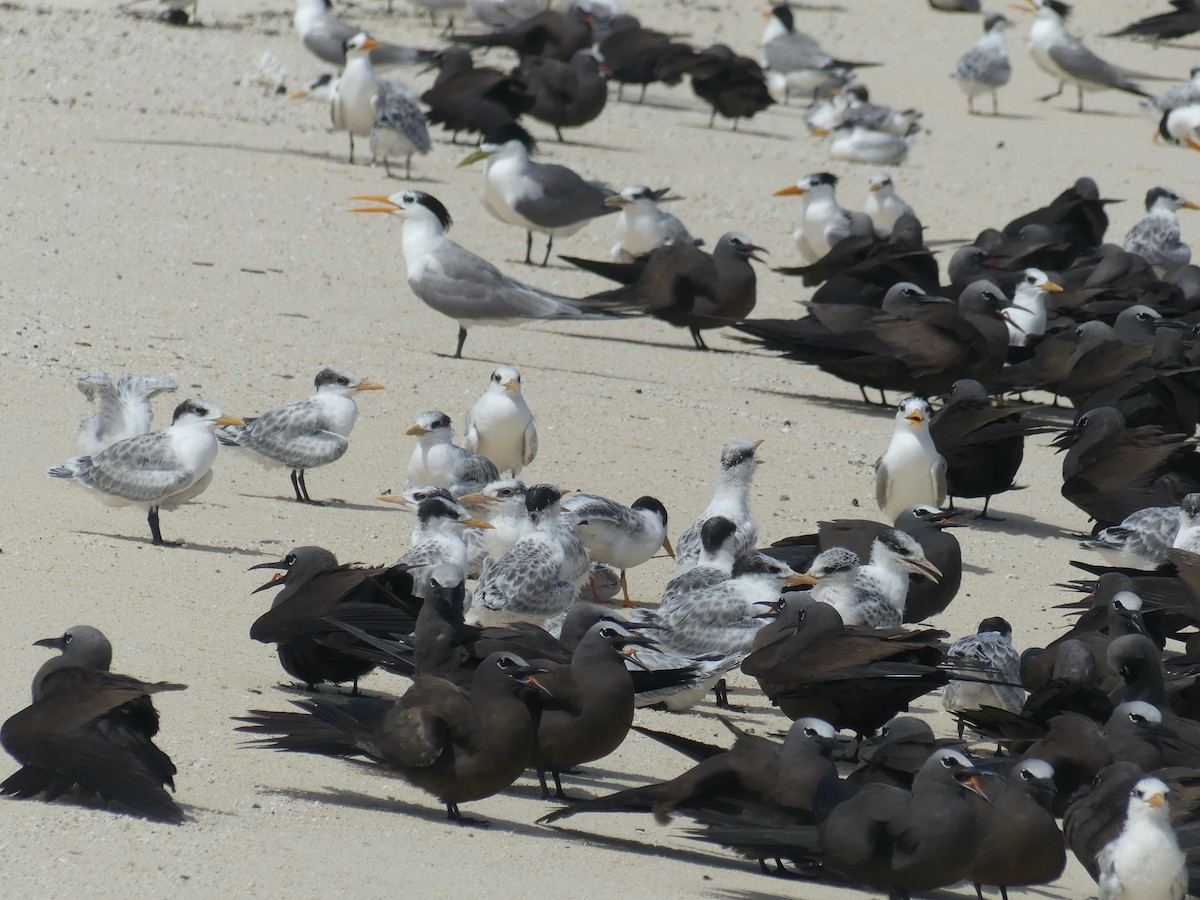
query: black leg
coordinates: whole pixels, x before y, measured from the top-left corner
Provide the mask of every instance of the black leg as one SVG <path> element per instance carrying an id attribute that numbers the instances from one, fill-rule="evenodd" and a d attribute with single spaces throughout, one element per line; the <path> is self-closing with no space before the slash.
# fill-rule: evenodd
<path id="1" fill-rule="evenodd" d="M 999 521 L 1003 521 L 1005 520 L 1001 517 L 992 516 L 988 514 L 988 506 L 989 506 L 991 498 L 989 494 L 985 499 L 983 510 L 974 517 L 979 520 Z"/>
<path id="2" fill-rule="evenodd" d="M 566 801 L 570 800 L 565 793 L 562 787 L 561 778 L 561 774 L 559 770 L 553 770 L 552 774 L 556 789 L 555 791 L 554 798 L 559 800 Z"/>
<path id="3" fill-rule="evenodd" d="M 641 87 L 641 90 L 638 102 L 641 105 L 644 101 L 648 85 L 644 83 Z"/>
<path id="4" fill-rule="evenodd" d="M 716 110 L 714 106 L 711 113 L 710 118 L 708 125 L 708 128 L 712 128 L 715 122 Z"/>
<path id="5" fill-rule="evenodd" d="M 890 406 L 887 400 L 886 395 L 883 389 L 880 389 L 881 405 L 886 406 Z"/>
<path id="6" fill-rule="evenodd" d="M 353 165 L 354 159 L 354 150 L 353 133 L 348 132 L 349 142 L 349 154 L 348 163 Z"/>
<path id="7" fill-rule="evenodd" d="M 557 124 L 554 128 L 557 139 L 560 143 L 565 143 L 565 140 L 559 127 Z"/>
<path id="8" fill-rule="evenodd" d="M 696 349 L 705 351 L 709 350 L 700 333 L 699 329 L 693 327 L 689 329 L 695 345 Z"/>
<path id="9" fill-rule="evenodd" d="M 526 254 L 524 262 L 531 265 L 532 263 L 531 256 L 533 239 L 531 231 L 527 231 Z"/>
<path id="10" fill-rule="evenodd" d="M 1084 112 L 1084 93 L 1083 88 L 1077 85 L 1078 102 L 1077 109 L 1078 112 Z"/>
<path id="11" fill-rule="evenodd" d="M 860 384 L 859 386 L 863 401 L 868 405 L 872 405 L 872 401 L 870 400 L 867 394 L 864 386 Z"/>
<path id="12" fill-rule="evenodd" d="M 467 826 L 472 826 L 484 828 L 489 827 L 490 823 L 485 820 L 463 816 L 459 811 L 457 803 L 452 803 L 446 802 L 448 820 L 458 825 Z"/>
<path id="13" fill-rule="evenodd" d="M 1037 98 L 1039 102 L 1044 102 L 1062 95 L 1064 88 L 1064 82 L 1060 81 L 1057 90 L 1050 94 Z"/>
<path id="14" fill-rule="evenodd" d="M 453 358 L 462 359 L 462 351 L 467 335 L 467 330 L 460 324 L 458 333 L 456 350 Z"/>
<path id="15" fill-rule="evenodd" d="M 148 513 L 148 522 L 152 536 L 152 544 L 155 546 L 177 547 L 181 545 L 182 541 L 176 541 L 170 542 L 163 539 L 161 534 L 159 518 L 159 507 L 151 507 Z"/>
<path id="16" fill-rule="evenodd" d="M 409 154 L 406 158 L 406 169 L 405 180 L 411 180 L 411 164 L 412 154 Z"/>
<path id="17" fill-rule="evenodd" d="M 302 503 L 304 502 L 304 497 L 301 490 L 298 475 L 298 470 L 294 469 L 291 472 L 291 480 L 295 495 L 295 501 Z"/>
<path id="18" fill-rule="evenodd" d="M 553 236 L 551 232 L 548 236 L 545 254 L 542 264 L 542 267 L 547 267 L 549 257 L 550 256 L 553 242 Z"/>
<path id="19" fill-rule="evenodd" d="M 383 160 L 385 168 L 385 177 L 392 178 L 392 175 L 390 169 L 389 161 L 386 155 L 385 155 Z"/>
<path id="20" fill-rule="evenodd" d="M 541 788 L 541 799 L 545 801 L 552 798 L 546 779 L 546 770 L 541 767 L 537 767 L 537 773 Z"/>
<path id="21" fill-rule="evenodd" d="M 304 470 L 299 470 L 299 485 L 303 495 L 303 502 L 310 505 L 322 506 L 326 505 L 322 502 L 313 500 L 308 492 L 305 479 L 306 474 Z"/>

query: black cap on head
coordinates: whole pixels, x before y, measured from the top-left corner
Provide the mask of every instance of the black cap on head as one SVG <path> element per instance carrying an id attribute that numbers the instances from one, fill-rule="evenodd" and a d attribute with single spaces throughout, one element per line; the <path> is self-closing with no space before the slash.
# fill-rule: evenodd
<path id="1" fill-rule="evenodd" d="M 438 199 L 427 193 L 420 191 L 405 191 L 403 198 L 404 202 L 423 206 L 431 211 L 438 219 L 442 226 L 443 230 L 449 230 L 453 222 L 447 208 Z"/>
<path id="2" fill-rule="evenodd" d="M 543 511 L 561 500 L 562 495 L 558 488 L 549 484 L 538 484 L 529 488 L 526 493 L 526 508 L 531 513 Z"/>
<path id="3" fill-rule="evenodd" d="M 793 14 L 790 8 L 787 4 L 778 4 L 772 8 L 771 12 L 784 26 L 788 32 L 793 32 L 795 28 Z"/>
<path id="4" fill-rule="evenodd" d="M 1011 637 L 1012 631 L 1011 625 L 1007 621 L 1001 617 L 989 617 L 980 622 L 978 629 L 978 633 L 998 633 L 1006 637 Z"/>
<path id="5" fill-rule="evenodd" d="M 668 522 L 668 516 L 667 511 L 661 502 L 657 499 L 651 496 L 643 496 L 634 501 L 631 508 L 635 510 L 647 510 L 655 512 L 661 520 L 665 527 Z"/>
<path id="6" fill-rule="evenodd" d="M 708 553 L 713 553 L 720 549 L 736 532 L 736 525 L 729 519 L 718 516 L 707 520 L 701 528 L 701 541 L 704 548 Z"/>
<path id="7" fill-rule="evenodd" d="M 432 497 L 421 502 L 418 507 L 417 516 L 420 521 L 426 521 L 439 518 L 448 519 L 458 519 L 458 514 L 449 501 L 439 497 Z"/>
<path id="8" fill-rule="evenodd" d="M 314 379 L 314 383 L 317 388 L 331 384 L 346 387 L 350 386 L 353 382 L 350 374 L 342 370 L 330 367 L 326 367 L 321 370 Z"/>
<path id="9" fill-rule="evenodd" d="M 510 122 L 489 129 L 483 132 L 481 139 L 481 144 L 496 145 L 501 145 L 514 140 L 519 141 L 525 148 L 528 153 L 532 154 L 536 147 L 536 142 L 529 132 L 516 122 Z"/>
<path id="10" fill-rule="evenodd" d="M 195 399 L 188 399 L 179 404 L 175 409 L 172 418 L 173 423 L 179 419 L 183 414 L 193 414 L 203 418 L 209 416 L 211 411 L 203 402 Z"/>
<path id="11" fill-rule="evenodd" d="M 1042 0 L 1042 6 L 1052 10 L 1065 21 L 1070 15 L 1072 7 L 1070 5 L 1059 0 Z"/>

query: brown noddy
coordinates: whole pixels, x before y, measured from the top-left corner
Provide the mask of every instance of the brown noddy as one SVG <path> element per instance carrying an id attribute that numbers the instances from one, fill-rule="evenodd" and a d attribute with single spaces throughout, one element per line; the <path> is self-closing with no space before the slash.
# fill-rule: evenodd
<path id="1" fill-rule="evenodd" d="M 611 20 L 608 35 L 599 42 L 598 50 L 605 63 L 612 71 L 611 80 L 618 84 L 617 99 L 622 100 L 624 84 L 640 85 L 641 91 L 638 103 L 644 102 L 647 85 L 661 81 L 672 86 L 678 84 L 697 54 L 691 47 L 675 41 L 667 34 L 644 27 L 636 17 L 626 14 L 619 14 Z"/>
<path id="2" fill-rule="evenodd" d="M 524 57 L 511 74 L 523 82 L 535 100 L 527 115 L 552 126 L 560 142 L 564 141 L 561 129 L 565 127 L 580 127 L 598 118 L 604 109 L 607 99 L 606 66 L 593 50 L 586 48 L 579 50 L 566 62 L 547 56 Z"/>
<path id="3" fill-rule="evenodd" d="M 163 787 L 174 789 L 175 765 L 152 741 L 159 728 L 159 717 L 151 699 L 151 694 L 184 689 L 185 685 L 163 682 L 151 683 L 110 672 L 112 646 L 100 631 L 90 626 L 74 626 L 59 637 L 39 640 L 34 645 L 58 649 L 62 654 L 44 663 L 34 676 L 32 688 L 33 703 L 8 719 L 0 729 L 0 743 L 23 767 L 0 784 L 0 793 L 25 798 L 41 795 L 49 802 L 76 788 L 119 803 L 138 814 L 167 822 L 180 823 L 185 815 Z"/>
<path id="4" fill-rule="evenodd" d="M 470 51 L 461 46 L 450 46 L 435 54 L 434 61 L 439 73 L 433 85 L 421 95 L 421 100 L 428 108 L 428 119 L 431 124 L 442 124 L 444 129 L 453 133 L 455 142 L 460 131 L 482 132 L 516 122 L 519 116 L 532 107 L 534 100 L 523 81 L 492 68 L 474 66 Z"/>
<path id="5" fill-rule="evenodd" d="M 383 634 L 412 632 L 421 603 L 412 593 L 413 579 L 404 565 L 368 568 L 339 563 L 334 553 L 317 546 L 294 547 L 282 560 L 254 565 L 251 569 L 277 569 L 283 572 L 253 592 L 282 587 L 271 608 L 252 624 L 249 637 L 262 643 L 275 643 L 283 670 L 302 681 L 310 691 L 320 683 L 353 681 L 352 695 L 358 693 L 358 679 L 373 670 L 374 664 L 335 646 L 341 632 L 327 620 L 333 616 L 369 633 Z"/>
<path id="6" fill-rule="evenodd" d="M 693 93 L 712 108 L 708 128 L 712 127 L 718 113 L 724 118 L 733 120 L 733 130 L 737 129 L 738 121 L 743 118 L 751 118 L 775 103 L 767 86 L 765 74 L 759 64 L 752 59 L 736 54 L 726 44 L 714 44 L 697 54 L 688 64 Z"/>
<path id="7" fill-rule="evenodd" d="M 524 694 L 533 689 L 545 692 L 538 678 L 547 670 L 530 665 L 517 655 L 500 652 L 490 656 L 478 667 L 468 691 L 433 676 L 418 677 L 400 700 L 358 697 L 337 701 L 322 696 L 292 703 L 304 712 L 251 710 L 237 730 L 264 735 L 253 743 L 272 749 L 344 757 L 364 756 L 393 771 L 416 786 L 438 797 L 446 806 L 448 819 L 460 824 L 487 824 L 461 815 L 458 804 L 491 796 L 510 786 L 526 767 L 536 729 Z"/>
<path id="8" fill-rule="evenodd" d="M 524 58 L 530 56 L 547 56 L 564 61 L 569 61 L 577 51 L 591 46 L 593 39 L 592 16 L 573 6 L 563 13 L 546 9 L 505 29 L 485 34 L 469 35 L 454 34 L 449 37 L 456 43 L 480 47 L 508 47 Z"/>
<path id="9" fill-rule="evenodd" d="M 914 777 L 932 754 L 942 748 L 964 749 L 964 741 L 947 738 L 936 738 L 932 729 L 924 720 L 910 716 L 902 716 L 893 719 L 881 728 L 879 734 L 862 742 L 858 751 L 859 765 L 844 779 L 851 784 L 879 783 L 893 785 L 911 790 Z"/>

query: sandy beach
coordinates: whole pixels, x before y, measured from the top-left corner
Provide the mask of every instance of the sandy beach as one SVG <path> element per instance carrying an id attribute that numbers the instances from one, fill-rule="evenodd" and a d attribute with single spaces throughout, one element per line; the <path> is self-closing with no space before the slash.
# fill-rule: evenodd
<path id="1" fill-rule="evenodd" d="M 88 0 L 0 4 L 0 182 L 6 202 L 0 225 L 0 353 L 7 448 L 0 553 L 6 644 L 0 682 L 5 717 L 28 703 L 29 680 L 47 652 L 29 645 L 78 623 L 96 625 L 113 640 L 115 671 L 190 685 L 156 700 L 187 823 L 176 828 L 73 803 L 0 802 L 0 893 L 6 896 L 172 897 L 635 897 L 848 898 L 865 892 L 762 877 L 754 864 L 688 837 L 684 820 L 660 827 L 648 816 L 577 816 L 557 830 L 533 824 L 548 809 L 529 774 L 500 796 L 468 805 L 490 830 L 453 827 L 437 800 L 367 765 L 245 748 L 229 717 L 299 698 L 269 647 L 250 641 L 246 631 L 268 602 L 251 567 L 305 543 L 327 546 L 344 561 L 391 562 L 407 548 L 413 518 L 373 498 L 401 487 L 413 440 L 402 433 L 422 410 L 444 409 L 457 425 L 499 362 L 517 365 L 542 438 L 539 456 L 522 478 L 629 500 L 652 493 L 670 510 L 672 538 L 706 505 L 720 447 L 730 438 L 764 439 L 752 503 L 764 542 L 806 531 L 823 518 L 877 515 L 871 466 L 891 435 L 892 410 L 862 405 L 855 386 L 749 348 L 726 332 L 708 332 L 711 354 L 694 351 L 687 333 L 652 319 L 472 329 L 463 360 L 451 360 L 456 326 L 418 302 L 407 287 L 397 219 L 346 215 L 352 195 L 389 193 L 410 186 L 366 164 L 346 165 L 346 135 L 329 133 L 326 104 L 290 100 L 255 79 L 264 52 L 285 66 L 288 91 L 323 69 L 295 38 L 287 1 L 200 0 L 200 28 L 174 28 Z M 1007 37 L 1016 74 L 1000 98 L 1002 117 L 970 117 L 949 72 L 980 31 L 980 16 L 937 14 L 916 0 L 847 0 L 845 10 L 798 12 L 798 24 L 838 55 L 883 63 L 863 76 L 878 102 L 922 108 L 926 128 L 893 178 L 934 239 L 964 239 L 1043 204 L 1084 174 L 1112 198 L 1110 239 L 1118 240 L 1141 215 L 1144 192 L 1158 183 L 1196 194 L 1196 155 L 1151 143 L 1155 123 L 1124 93 L 1088 95 L 1089 112 L 1075 114 L 1073 92 L 1043 105 L 1033 99 L 1055 87 L 1028 59 L 1025 15 Z M 156 401 L 156 425 L 168 423 L 173 404 L 195 395 L 243 417 L 307 396 L 321 366 L 337 364 L 388 386 L 364 397 L 346 458 L 307 477 L 313 496 L 337 501 L 322 509 L 294 504 L 286 475 L 223 451 L 210 489 L 195 502 L 161 517 L 166 538 L 186 541 L 181 550 L 152 547 L 142 512 L 110 509 L 44 473 L 75 453 L 76 419 L 88 410 L 73 381 L 87 369 L 170 374 L 181 389 Z M 746 231 L 776 265 L 798 265 L 790 234 L 799 206 L 771 193 L 810 171 L 836 172 L 842 204 L 860 209 L 872 167 L 828 163 L 823 143 L 805 135 L 800 106 L 777 106 L 738 127 L 705 128 L 709 110 L 684 86 L 651 86 L 645 105 L 611 102 L 600 120 L 556 143 L 548 126 L 532 123 L 543 157 L 614 184 L 668 185 L 683 198 L 670 209 L 711 246 L 726 230 Z M 1010 619 L 1018 648 L 1045 644 L 1066 625 L 1058 609 L 1087 517 L 1059 496 L 1061 457 L 1034 438 L 1018 480 L 1026 489 L 996 498 L 991 509 L 1004 518 L 959 531 L 967 568 L 959 598 L 934 624 L 957 637 L 991 614 Z M 547 269 L 523 267 L 524 234 L 489 217 L 479 202 L 480 167 L 455 168 L 470 150 L 436 133 L 431 155 L 414 158 L 412 186 L 440 197 L 456 219 L 452 237 L 519 278 L 569 297 L 602 290 L 606 284 L 555 259 Z M 758 57 L 761 3 L 627 0 L 625 9 L 702 47 L 718 40 Z M 1185 78 L 1196 54 L 1097 37 L 1165 4 L 1081 4 L 1075 26 L 1104 57 L 1134 69 Z M 589 795 L 680 774 L 687 760 L 638 735 L 569 783 Z M 401 0 L 392 16 L 378 0 L 339 9 L 385 39 L 438 47 L 437 30 Z M 685 715 L 639 710 L 637 722 L 722 744 L 729 739 L 709 700 Z M 799 317 L 809 290 L 760 266 L 756 317 Z M 741 674 L 731 691 L 742 727 L 773 734 L 789 724 Z M 611 219 L 555 244 L 556 252 L 601 259 L 614 241 Z M 630 573 L 636 601 L 655 604 L 673 568 L 664 557 Z M 1056 898 L 1095 896 L 1092 881 L 1072 857 L 1061 882 L 1029 893 Z M 944 734 L 954 727 L 932 696 L 914 708 Z M 408 682 L 375 673 L 364 690 L 400 694 Z M 1200 218 L 1181 213 L 1184 238 L 1200 239 Z M 433 77 L 404 69 L 395 76 L 423 88 Z M 1045 422 L 1068 423 L 1069 410 L 1049 410 Z M 974 897 L 964 884 L 934 896 Z"/>

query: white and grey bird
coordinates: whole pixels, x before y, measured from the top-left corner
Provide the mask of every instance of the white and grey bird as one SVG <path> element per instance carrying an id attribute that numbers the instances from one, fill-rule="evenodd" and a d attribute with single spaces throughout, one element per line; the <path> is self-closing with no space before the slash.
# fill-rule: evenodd
<path id="1" fill-rule="evenodd" d="M 1012 23 L 1005 15 L 993 13 L 986 16 L 983 23 L 983 34 L 976 44 L 958 60 L 953 77 L 967 97 L 969 114 L 975 115 L 974 101 L 977 96 L 990 93 L 992 98 L 993 115 L 998 115 L 998 90 L 1009 83 L 1012 73 L 1012 68 L 1005 44 L 1004 32 Z"/>
<path id="2" fill-rule="evenodd" d="M 526 493 L 526 503 L 532 526 L 504 555 L 485 570 L 471 600 L 469 620 L 486 625 L 523 621 L 534 622 L 554 632 L 559 628 L 570 604 L 589 575 L 588 553 L 563 520 L 560 505 L 562 493 L 553 485 L 541 484 L 530 487 Z"/>
<path id="3" fill-rule="evenodd" d="M 1099 850 L 1096 856 L 1098 874 L 1099 900 L 1183 900 L 1188 894 L 1188 866 L 1171 823 L 1167 784 L 1155 777 L 1146 775 L 1135 782 L 1128 798 L 1123 824 L 1119 833 Z"/>
<path id="4" fill-rule="evenodd" d="M 942 694 L 942 706 L 949 712 L 979 710 L 986 706 L 1003 709 L 1013 713 L 1020 713 L 1025 701 L 1025 691 L 1020 682 L 1020 655 L 1012 645 L 1012 626 L 1002 617 L 989 617 L 981 622 L 976 633 L 962 637 L 953 642 L 946 654 L 946 664 L 953 670 L 975 676 L 970 679 L 953 679 L 944 688 Z"/>
<path id="5" fill-rule="evenodd" d="M 1182 241 L 1177 212 L 1180 208 L 1189 209 L 1200 209 L 1200 205 L 1187 200 L 1172 189 L 1160 186 L 1148 190 L 1145 201 L 1146 215 L 1134 225 L 1126 235 L 1123 244 L 1123 249 L 1140 256 L 1153 266 L 1163 269 L 1186 265 L 1191 261 L 1191 247 Z"/>
<path id="6" fill-rule="evenodd" d="M 872 102 L 868 88 L 861 84 L 852 84 L 845 89 L 846 101 L 844 106 L 839 105 L 840 113 L 833 125 L 848 124 L 861 127 L 871 131 L 883 132 L 895 137 L 906 137 L 914 134 L 920 130 L 920 121 L 924 114 L 914 108 L 901 109 Z"/>
<path id="7" fill-rule="evenodd" d="M 801 200 L 800 220 L 797 228 L 793 233 L 793 238 L 803 260 L 807 263 L 813 263 L 825 256 L 833 246 L 851 233 L 851 215 L 836 202 L 835 190 L 838 180 L 836 176 L 825 172 L 806 174 L 794 184 L 774 192 L 774 196 L 799 196 Z"/>
<path id="8" fill-rule="evenodd" d="M 675 556 L 667 535 L 668 515 L 663 503 L 651 496 L 641 496 L 628 507 L 610 499 L 590 494 L 572 493 L 563 500 L 562 507 L 568 524 L 587 550 L 592 560 L 615 567 L 620 573 L 619 582 L 626 608 L 631 606 L 626 571 L 647 562 L 661 549 Z"/>
<path id="9" fill-rule="evenodd" d="M 853 69 L 868 64 L 835 58 L 823 49 L 814 38 L 796 28 L 792 11 L 788 3 L 779 3 L 763 15 L 769 20 L 762 35 L 762 50 L 767 72 L 786 78 L 787 91 L 814 96 L 833 80 L 847 77 Z"/>
<path id="10" fill-rule="evenodd" d="M 701 243 L 690 235 L 685 226 L 674 216 L 660 209 L 656 203 L 668 194 L 670 188 L 652 189 L 642 184 L 624 188 L 621 192 L 607 198 L 604 202 L 621 210 L 616 220 L 618 239 L 611 251 L 612 258 L 620 262 L 629 262 L 659 247 L 679 243 Z"/>
<path id="11" fill-rule="evenodd" d="M 465 448 L 491 460 L 500 472 L 508 471 L 515 479 L 524 467 L 532 463 L 538 451 L 538 438 L 533 416 L 522 394 L 520 372 L 514 367 L 502 364 L 492 372 L 485 392 L 471 407 L 466 415 L 463 442 Z"/>
<path id="12" fill-rule="evenodd" d="M 831 547 L 818 554 L 813 559 L 805 572 L 794 575 L 788 582 L 789 587 L 805 587 L 815 600 L 837 606 L 851 589 L 858 570 L 862 563 L 857 553 L 845 547 Z"/>
<path id="13" fill-rule="evenodd" d="M 1172 548 L 1200 555 L 1200 493 L 1193 493 L 1185 496 L 1182 500 L 1178 509 L 1178 530 L 1171 544 Z"/>
<path id="14" fill-rule="evenodd" d="M 417 513 L 421 503 L 429 499 L 443 499 L 453 504 L 461 502 L 446 488 L 438 485 L 423 485 L 406 489 L 399 495 L 390 494 L 377 496 L 377 500 L 402 506 L 406 511 Z M 468 563 L 465 572 L 466 577 L 478 579 L 488 559 L 484 536 L 492 533 L 492 529 L 465 528 L 463 532 L 463 540 L 466 546 Z M 473 514 L 476 510 L 463 503 Z"/>
<path id="15" fill-rule="evenodd" d="M 419 10 L 429 12 L 430 24 L 436 26 L 436 16 L 438 12 L 448 12 L 446 29 L 452 28 L 454 22 L 453 11 L 466 8 L 466 0 L 408 0 L 411 4 Z M 392 0 L 388 1 L 388 13 L 392 12 Z"/>
<path id="16" fill-rule="evenodd" d="M 1199 103 L 1174 108 L 1162 113 L 1154 138 L 1155 142 L 1164 142 L 1176 146 L 1185 147 L 1195 150 L 1200 150 L 1200 101 Z"/>
<path id="17" fill-rule="evenodd" d="M 224 415 L 218 407 L 202 399 L 189 399 L 176 406 L 171 426 L 154 432 L 135 436 L 115 443 L 94 456 L 79 456 L 47 471 L 51 477 L 68 479 L 90 490 L 105 505 L 114 507 L 135 506 L 147 509 L 153 544 L 157 546 L 177 546 L 179 542 L 164 542 L 159 525 L 159 508 L 173 508 L 201 494 L 213 480 L 211 468 L 219 449 L 213 429 L 226 425 L 244 425 L 240 419 Z"/>
<path id="18" fill-rule="evenodd" d="M 942 572 L 926 556 L 919 542 L 909 534 L 890 528 L 873 540 L 869 562 L 854 569 L 852 576 L 848 577 L 848 557 L 825 551 L 830 556 L 818 555 L 821 567 L 793 576 L 787 583 L 792 586 L 813 585 L 810 591 L 814 599 L 827 603 L 836 609 L 846 625 L 861 625 L 874 628 L 896 628 L 902 625 L 909 587 L 909 573 L 915 573 L 935 583 L 941 578 Z"/>
<path id="19" fill-rule="evenodd" d="M 254 418 L 249 418 L 243 426 L 228 426 L 216 435 L 222 445 L 240 448 L 257 462 L 268 467 L 283 467 L 291 470 L 291 480 L 297 502 L 320 505 L 309 496 L 305 480 L 305 471 L 338 461 L 348 451 L 348 438 L 357 418 L 358 410 L 354 395 L 362 391 L 382 390 L 384 386 L 341 369 L 326 366 L 314 378 L 315 393 L 307 399 L 272 410 Z"/>
<path id="20" fill-rule="evenodd" d="M 1171 549 L 1180 528 L 1180 511 L 1178 507 L 1148 507 L 1130 514 L 1120 524 L 1103 529 L 1092 540 L 1080 542 L 1082 547 L 1098 551 L 1107 565 L 1120 568 L 1130 568 L 1151 571 L 1167 562 L 1167 551 Z"/>
<path id="21" fill-rule="evenodd" d="M 898 405 L 892 437 L 886 450 L 876 461 L 875 466 L 877 503 L 889 519 L 894 519 L 909 506 L 925 503 L 939 508 L 946 497 L 946 461 L 937 450 L 926 426 L 930 413 L 930 406 L 924 398 L 914 396 L 903 399 Z"/>
<path id="22" fill-rule="evenodd" d="M 385 89 L 377 92 L 371 99 L 374 115 L 369 136 L 369 144 L 373 163 L 377 164 L 382 159 L 386 176 L 392 177 L 389 160 L 402 157 L 405 161 L 405 179 L 411 178 L 411 159 L 414 154 L 427 155 L 432 146 L 426 116 L 414 98 L 407 93 Z"/>
<path id="23" fill-rule="evenodd" d="M 1058 0 L 1022 0 L 1026 5 L 1018 8 L 1037 13 L 1028 36 L 1028 47 L 1035 64 L 1058 82 L 1058 90 L 1038 99 L 1045 101 L 1061 95 L 1067 83 L 1074 85 L 1078 95 L 1078 111 L 1084 110 L 1084 93 L 1114 89 L 1144 97 L 1151 97 L 1131 79 L 1136 75 L 1101 59 L 1067 28 L 1066 21 L 1071 13 L 1071 6 Z"/>
<path id="24" fill-rule="evenodd" d="M 1200 64 L 1191 68 L 1188 82 L 1174 86 L 1152 98 L 1139 101 L 1139 105 L 1149 109 L 1161 112 L 1167 112 L 1180 108 L 1200 104 Z"/>
<path id="25" fill-rule="evenodd" d="M 328 0 L 297 0 L 293 21 L 294 28 L 306 48 L 324 62 L 340 67 L 346 63 L 346 42 L 360 33 L 361 29 L 343 21 L 332 14 Z M 425 63 L 432 59 L 433 53 L 401 45 L 378 42 L 370 51 L 372 64 L 379 67 Z"/>
<path id="26" fill-rule="evenodd" d="M 484 132 L 479 148 L 459 162 L 462 168 L 484 159 L 481 199 L 490 214 L 502 222 L 524 229 L 527 236 L 525 262 L 531 264 L 533 232 L 547 235 L 546 250 L 542 264 L 547 265 L 555 237 L 570 237 L 596 218 L 617 212 L 617 207 L 606 205 L 606 200 L 615 193 L 607 183 L 587 180 L 568 167 L 535 162 L 530 158 L 536 148 L 533 138 L 519 124 L 511 123 Z"/>
<path id="27" fill-rule="evenodd" d="M 434 197 L 419 191 L 404 191 L 388 196 L 368 195 L 351 198 L 385 205 L 358 209 L 353 212 L 394 214 L 402 220 L 402 246 L 410 289 L 427 306 L 457 322 L 459 327 L 455 358 L 461 358 L 469 324 L 515 326 L 534 319 L 569 319 L 606 318 L 624 311 L 612 303 L 569 300 L 524 284 L 501 273 L 494 265 L 450 240 L 445 234 L 453 222 L 446 207 Z"/>
<path id="28" fill-rule="evenodd" d="M 901 216 L 914 214 L 912 208 L 896 192 L 892 178 L 885 172 L 877 172 L 868 179 L 868 191 L 863 211 L 871 218 L 877 235 L 885 237 L 890 235 L 896 223 Z"/>
<path id="29" fill-rule="evenodd" d="M 827 151 L 830 159 L 875 165 L 899 165 L 906 159 L 910 149 L 915 130 L 901 136 L 848 121 L 842 121 L 827 134 Z M 813 135 L 822 136 L 820 131 L 814 131 Z"/>
<path id="30" fill-rule="evenodd" d="M 420 502 L 417 511 L 417 523 L 412 533 L 410 549 L 393 564 L 407 566 L 414 579 L 413 593 L 424 599 L 431 599 L 435 594 L 430 579 L 435 569 L 441 565 L 450 565 L 462 572 L 470 571 L 470 556 L 464 533 L 466 529 L 489 529 L 489 523 L 473 518 L 461 503 L 441 497 L 431 497 Z"/>
<path id="31" fill-rule="evenodd" d="M 160 393 L 176 391 L 176 381 L 164 376 L 145 374 L 124 374 L 113 384 L 105 372 L 91 369 L 76 380 L 76 386 L 88 401 L 98 404 L 96 411 L 82 418 L 79 423 L 78 446 L 83 455 L 95 455 L 118 441 L 149 432 L 154 417 L 150 401 Z"/>
<path id="32" fill-rule="evenodd" d="M 417 437 L 417 442 L 407 467 L 405 488 L 432 484 L 448 488 L 455 496 L 478 490 L 490 483 L 499 480 L 499 473 L 495 465 L 487 458 L 454 444 L 451 420 L 445 413 L 438 411 L 427 411 L 418 416 L 415 423 L 405 431 L 405 435 Z"/>
<path id="33" fill-rule="evenodd" d="M 756 455 L 762 439 L 754 441 L 734 440 L 724 446 L 719 460 L 712 498 L 701 515 L 686 528 L 676 542 L 676 573 L 680 574 L 695 566 L 699 561 L 702 547 L 701 532 L 706 522 L 715 517 L 723 517 L 733 522 L 737 530 L 734 545 L 735 556 L 753 548 L 757 541 L 757 529 L 749 510 L 749 495 L 754 473 L 760 461 Z"/>
<path id="34" fill-rule="evenodd" d="M 1025 346 L 1031 337 L 1039 337 L 1045 333 L 1048 319 L 1047 293 L 1062 293 L 1062 287 L 1049 279 L 1045 272 L 1035 268 L 1027 268 L 1017 285 L 1010 305 L 1004 309 L 1004 319 L 1009 335 L 1009 346 Z"/>
<path id="35" fill-rule="evenodd" d="M 527 487 L 518 479 L 506 479 L 490 483 L 478 491 L 461 496 L 458 500 L 475 514 L 489 523 L 492 527 L 482 533 L 483 545 L 489 560 L 498 560 L 526 533 L 533 527 L 526 504 Z"/>
<path id="36" fill-rule="evenodd" d="M 543 9 L 545 5 L 541 0 L 466 0 L 466 7 L 478 21 L 494 29 L 507 28 L 534 15 Z"/>

